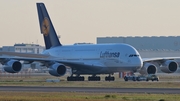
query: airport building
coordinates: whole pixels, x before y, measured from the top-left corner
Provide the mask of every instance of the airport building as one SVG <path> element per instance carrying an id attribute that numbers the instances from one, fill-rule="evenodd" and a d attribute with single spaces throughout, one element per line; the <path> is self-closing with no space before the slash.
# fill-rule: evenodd
<path id="1" fill-rule="evenodd" d="M 13 52 L 28 53 L 33 53 L 38 54 L 44 51 L 45 47 L 41 46 L 37 44 L 27 44 L 21 43 L 23 44 L 16 44 L 13 46 L 4 46 L 0 48 L 0 51 Z"/>
<path id="2" fill-rule="evenodd" d="M 158 36 L 160 37 L 155 36 L 149 37 L 145 36 L 141 37 L 138 36 L 134 37 L 98 37 L 97 40 L 97 44 L 110 43 L 124 43 L 129 44 L 136 48 L 142 57 L 171 57 L 180 56 L 180 36 Z"/>
<path id="3" fill-rule="evenodd" d="M 41 53 L 45 50 L 45 47 L 43 46 L 41 46 L 37 44 L 27 44 L 21 43 L 23 44 L 14 44 L 14 46 L 2 46 L 0 49 L 0 51 L 13 52 L 28 53 L 40 54 Z M 23 64 L 23 70 L 21 71 L 30 71 L 34 70 L 38 68 L 38 69 L 42 69 L 43 67 L 39 65 L 41 64 L 37 63 L 33 63 L 31 64 Z M 0 63 L 0 71 L 2 70 L 2 66 Z"/>

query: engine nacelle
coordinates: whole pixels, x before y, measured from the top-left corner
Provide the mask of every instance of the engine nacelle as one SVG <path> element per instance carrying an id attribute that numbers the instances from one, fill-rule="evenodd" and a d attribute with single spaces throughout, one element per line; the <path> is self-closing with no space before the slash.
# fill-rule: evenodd
<path id="1" fill-rule="evenodd" d="M 177 62 L 173 60 L 166 60 L 160 67 L 161 71 L 165 72 L 166 73 L 173 73 L 177 70 L 179 66 Z"/>
<path id="2" fill-rule="evenodd" d="M 157 67 L 153 64 L 149 63 L 145 63 L 139 72 L 141 74 L 155 74 L 157 71 Z"/>
<path id="3" fill-rule="evenodd" d="M 4 66 L 4 70 L 7 72 L 12 73 L 16 73 L 20 71 L 22 67 L 22 65 L 19 61 L 15 60 L 11 60 L 7 62 Z"/>
<path id="4" fill-rule="evenodd" d="M 49 69 L 49 74 L 53 75 L 54 76 L 63 76 L 66 72 L 66 67 L 62 64 L 58 63 L 54 63 L 56 64 L 51 65 Z"/>

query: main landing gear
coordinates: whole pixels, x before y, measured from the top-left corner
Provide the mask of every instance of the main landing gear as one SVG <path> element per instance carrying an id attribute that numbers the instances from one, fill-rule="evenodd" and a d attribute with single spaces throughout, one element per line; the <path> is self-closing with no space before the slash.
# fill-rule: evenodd
<path id="1" fill-rule="evenodd" d="M 105 77 L 105 81 L 114 81 L 115 79 L 113 76 L 112 78 L 110 74 L 108 74 L 110 75 Z"/>
<path id="2" fill-rule="evenodd" d="M 67 81 L 84 81 L 84 76 L 77 75 L 75 76 L 72 75 L 67 77 Z"/>
<path id="3" fill-rule="evenodd" d="M 72 75 L 67 77 L 67 81 L 84 81 L 85 80 L 84 76 L 77 75 L 75 76 Z M 100 81 L 101 79 L 101 77 L 99 76 L 93 75 L 88 77 L 88 81 Z M 105 81 L 113 81 L 116 79 L 114 77 L 109 74 L 110 75 L 105 77 Z"/>
<path id="4" fill-rule="evenodd" d="M 88 79 L 88 81 L 100 81 L 101 80 L 100 76 L 92 75 L 94 76 L 89 76 Z"/>
<path id="5" fill-rule="evenodd" d="M 75 76 L 69 76 L 68 78 L 67 76 L 67 81 L 84 81 L 84 77 L 82 76 L 77 77 Z"/>

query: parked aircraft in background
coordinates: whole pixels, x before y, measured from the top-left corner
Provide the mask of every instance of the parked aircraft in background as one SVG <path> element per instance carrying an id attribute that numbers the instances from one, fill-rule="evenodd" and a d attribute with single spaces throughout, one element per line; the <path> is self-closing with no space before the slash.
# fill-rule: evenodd
<path id="1" fill-rule="evenodd" d="M 90 81 L 100 81 L 100 76 L 96 75 L 102 74 L 106 74 L 110 75 L 105 78 L 106 81 L 114 81 L 115 78 L 111 75 L 115 72 L 127 72 L 125 71 L 138 72 L 142 74 L 154 74 L 157 72 L 157 68 L 160 68 L 163 72 L 168 73 L 173 73 L 178 69 L 179 65 L 174 59 L 179 59 L 179 57 L 153 58 L 148 58 L 142 59 L 138 52 L 133 46 L 126 44 L 121 43 L 117 44 L 92 44 L 70 45 L 62 45 L 59 40 L 45 6 L 43 3 L 37 3 L 37 8 L 41 33 L 43 34 L 46 50 L 41 54 L 20 53 L 12 52 L 0 52 L 0 54 L 5 55 L 9 55 L 8 57 L 4 56 L 0 57 L 0 61 L 4 66 L 4 70 L 10 73 L 16 73 L 20 71 L 22 67 L 22 65 L 20 61 L 24 61 L 24 63 L 40 62 L 49 69 L 49 73 L 54 76 L 63 76 L 66 72 L 66 67 L 70 67 L 72 70 L 72 75 L 67 78 L 68 81 L 84 81 L 84 77 L 80 75 L 93 75 L 87 78 Z"/>

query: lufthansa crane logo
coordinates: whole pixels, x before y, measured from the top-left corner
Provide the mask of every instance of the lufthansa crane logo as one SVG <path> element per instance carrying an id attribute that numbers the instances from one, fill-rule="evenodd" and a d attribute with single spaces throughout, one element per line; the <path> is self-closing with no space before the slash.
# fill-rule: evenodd
<path id="1" fill-rule="evenodd" d="M 46 37 L 49 33 L 50 27 L 49 25 L 49 21 L 48 18 L 44 18 L 43 22 L 42 23 L 41 30 L 42 28 L 42 32 Z"/>

